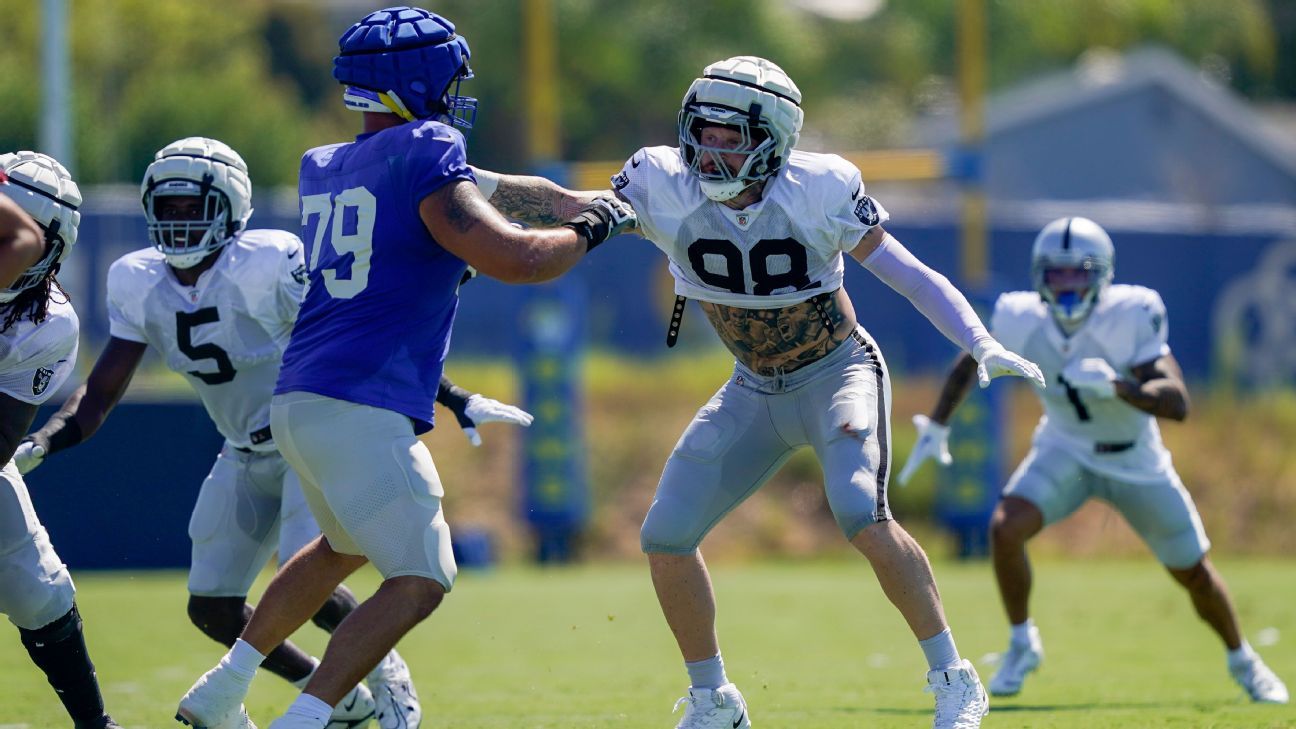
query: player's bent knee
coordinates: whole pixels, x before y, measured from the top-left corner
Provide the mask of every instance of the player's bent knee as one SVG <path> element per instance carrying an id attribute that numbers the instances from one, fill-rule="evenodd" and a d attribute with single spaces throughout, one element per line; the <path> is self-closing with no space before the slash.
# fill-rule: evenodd
<path id="1" fill-rule="evenodd" d="M 681 529 L 679 523 L 673 524 L 664 519 L 653 519 L 651 511 L 640 530 L 640 539 L 641 551 L 647 554 L 659 553 L 674 555 L 690 554 L 695 551 L 703 536 L 693 531 Z"/>
<path id="2" fill-rule="evenodd" d="M 27 630 L 35 630 L 47 625 L 70 611 L 74 605 L 75 591 L 70 577 L 64 569 L 52 572 L 4 563 L 0 563 L 0 581 L 4 585 L 0 592 L 0 612 L 7 616 L 17 627 Z"/>
<path id="3" fill-rule="evenodd" d="M 1001 502 L 992 515 L 990 527 L 991 539 L 1000 546 L 1023 544 L 1042 529 L 1043 519 L 1042 514 L 1037 507 L 1023 500 L 1010 498 Z"/>
<path id="4" fill-rule="evenodd" d="M 384 581 L 383 589 L 396 591 L 400 593 L 403 603 L 409 606 L 418 620 L 422 620 L 432 613 L 442 602 L 447 592 L 447 587 L 435 579 L 423 576 L 405 575 L 392 577 Z"/>

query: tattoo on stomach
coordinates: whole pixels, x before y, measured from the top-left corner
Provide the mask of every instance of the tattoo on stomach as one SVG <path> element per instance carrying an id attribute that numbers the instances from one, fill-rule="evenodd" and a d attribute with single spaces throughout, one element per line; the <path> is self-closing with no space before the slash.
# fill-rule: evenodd
<path id="1" fill-rule="evenodd" d="M 769 376 L 790 372 L 821 359 L 847 338 L 855 323 L 853 311 L 843 289 L 822 299 L 823 308 L 832 323 L 831 327 L 826 325 L 812 300 L 777 309 L 747 309 L 700 301 L 701 307 L 727 348 L 740 363 L 759 374 Z"/>

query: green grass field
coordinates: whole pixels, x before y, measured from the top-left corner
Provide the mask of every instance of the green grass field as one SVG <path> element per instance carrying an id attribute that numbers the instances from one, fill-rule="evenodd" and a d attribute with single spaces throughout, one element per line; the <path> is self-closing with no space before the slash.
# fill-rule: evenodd
<path id="1" fill-rule="evenodd" d="M 670 707 L 688 683 L 641 564 L 541 570 L 517 567 L 463 574 L 443 608 L 402 643 L 424 700 L 427 729 L 560 728 L 660 729 L 674 725 Z M 995 701 L 985 727 L 1296 727 L 1296 708 L 1249 705 L 1227 676 L 1221 647 L 1193 613 L 1186 598 L 1151 560 L 1095 562 L 1046 562 L 1037 567 L 1036 612 L 1049 656 L 1018 698 Z M 861 561 L 716 564 L 713 569 L 721 611 L 720 630 L 730 677 L 744 690 L 756 726 L 783 729 L 841 729 L 930 726 L 931 698 L 922 692 L 924 664 L 913 639 Z M 194 678 L 216 661 L 221 651 L 187 624 L 183 575 L 178 573 L 83 573 L 76 576 L 90 642 L 111 711 L 126 727 L 171 727 L 175 703 Z M 1231 585 L 1250 640 L 1284 638 L 1260 648 L 1272 667 L 1289 681 L 1296 680 L 1296 563 L 1226 560 L 1219 565 Z M 983 656 L 1001 650 L 1007 638 L 987 564 L 940 563 L 936 569 L 961 652 L 975 661 L 985 680 L 992 671 Z M 11 629 L 0 657 L 0 729 L 63 727 L 68 721 Z M 249 698 L 250 714 L 264 728 L 293 697 L 289 685 L 262 671 Z M 366 569 L 349 582 L 362 595 L 374 588 L 376 574 Z M 325 636 L 311 625 L 298 635 L 317 654 Z"/>

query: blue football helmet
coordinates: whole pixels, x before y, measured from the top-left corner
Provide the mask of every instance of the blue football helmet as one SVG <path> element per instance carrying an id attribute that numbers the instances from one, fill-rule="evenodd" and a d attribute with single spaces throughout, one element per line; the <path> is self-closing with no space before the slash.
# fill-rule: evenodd
<path id="1" fill-rule="evenodd" d="M 347 30 L 339 40 L 340 53 L 334 60 L 334 78 L 348 87 L 343 97 L 347 106 L 354 110 L 397 114 L 408 121 L 433 118 L 464 129 L 470 129 L 476 117 L 477 99 L 458 95 L 460 82 L 473 76 L 469 65 L 470 51 L 466 39 L 456 34 L 454 25 L 443 17 L 420 8 L 394 7 L 371 13 Z"/>

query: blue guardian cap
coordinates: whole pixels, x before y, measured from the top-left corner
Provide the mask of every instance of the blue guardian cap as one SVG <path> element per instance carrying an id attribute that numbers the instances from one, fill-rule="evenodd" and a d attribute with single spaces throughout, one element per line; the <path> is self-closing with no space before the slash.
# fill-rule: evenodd
<path id="1" fill-rule="evenodd" d="M 469 65 L 470 51 L 466 39 L 456 33 L 454 24 L 445 18 L 422 9 L 402 6 L 372 12 L 350 28 L 339 39 L 339 54 L 334 60 L 334 77 L 347 87 L 343 100 L 351 110 L 396 114 L 409 121 L 433 118 L 463 129 L 470 129 L 475 121 L 477 99 L 458 95 L 460 82 L 473 76 Z"/>

